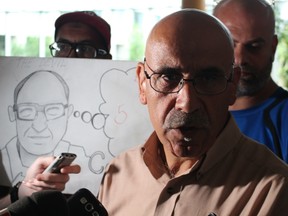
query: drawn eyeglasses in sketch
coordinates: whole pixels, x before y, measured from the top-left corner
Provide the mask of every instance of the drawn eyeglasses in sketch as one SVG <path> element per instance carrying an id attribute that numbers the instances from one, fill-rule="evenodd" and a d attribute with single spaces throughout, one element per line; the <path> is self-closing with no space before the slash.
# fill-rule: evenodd
<path id="1" fill-rule="evenodd" d="M 36 103 L 24 103 L 20 104 L 14 104 L 13 107 L 13 111 L 17 113 L 17 118 L 21 120 L 28 121 L 34 121 L 38 112 L 43 112 L 47 120 L 51 120 L 56 119 L 64 115 L 65 113 L 65 109 L 68 108 L 68 104 L 56 103 L 48 104 L 44 105 L 40 105 Z"/>
<path id="2" fill-rule="evenodd" d="M 76 153 L 79 159 L 77 163 L 87 171 L 95 172 L 89 168 L 89 160 L 93 160 L 86 154 L 84 147 L 79 145 L 75 145 L 64 139 L 64 136 L 67 130 L 68 120 L 74 109 L 73 104 L 69 104 L 69 87 L 63 78 L 57 73 L 53 71 L 44 70 L 40 70 L 32 73 L 25 77 L 16 87 L 14 91 L 14 104 L 8 107 L 9 121 L 15 122 L 17 135 L 10 140 L 1 151 L 3 164 L 7 173 L 9 179 L 12 185 L 19 181 L 23 180 L 25 174 L 27 169 L 37 157 L 47 155 L 58 155 L 62 152 L 71 152 Z M 103 165 L 100 171 L 103 171 Z"/>

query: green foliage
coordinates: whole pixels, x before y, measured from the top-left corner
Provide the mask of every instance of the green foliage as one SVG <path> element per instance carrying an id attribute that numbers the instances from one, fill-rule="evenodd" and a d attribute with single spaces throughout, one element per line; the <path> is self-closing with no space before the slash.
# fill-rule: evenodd
<path id="1" fill-rule="evenodd" d="M 53 43 L 54 42 L 54 38 L 50 36 L 48 37 L 46 37 L 45 40 L 45 49 L 46 47 L 45 52 L 45 57 L 51 57 L 51 54 L 49 49 L 49 45 Z"/>
<path id="2" fill-rule="evenodd" d="M 277 58 L 279 62 L 280 66 L 280 77 L 282 80 L 284 86 L 288 87 L 288 22 L 286 21 L 284 22 L 283 20 L 283 25 L 280 34 L 277 36 L 279 37 L 278 48 L 278 53 Z"/>
<path id="3" fill-rule="evenodd" d="M 0 56 L 4 56 L 5 54 L 5 37 L 6 36 L 2 35 L 0 37 Z"/>
<path id="4" fill-rule="evenodd" d="M 19 42 L 16 37 L 12 37 L 12 44 L 11 55 L 14 56 L 30 56 L 35 57 L 39 56 L 39 48 L 38 50 L 39 44 L 39 39 L 38 37 L 34 37 L 28 36 L 25 41 L 23 41 Z"/>
<path id="5" fill-rule="evenodd" d="M 130 53 L 130 60 L 139 61 L 143 60 L 144 49 L 144 45 L 142 32 L 138 25 L 136 23 L 133 28 L 133 33 L 131 37 Z"/>
<path id="6" fill-rule="evenodd" d="M 281 84 L 285 87 L 288 88 L 288 21 L 286 20 L 281 19 L 279 15 L 279 8 L 280 6 L 276 7 L 275 7 L 276 27 L 276 32 L 278 35 L 278 43 L 276 59 L 278 61 L 279 65 L 279 75 L 281 80 Z"/>
<path id="7" fill-rule="evenodd" d="M 39 52 L 39 43 L 40 39 L 38 36 L 32 37 L 34 36 L 29 36 L 24 38 L 14 37 L 16 36 L 12 37 L 11 38 L 11 56 L 22 56 L 37 57 L 40 55 Z M 53 37 L 49 36 L 45 38 L 45 57 L 51 57 L 50 51 L 48 47 L 52 42 L 53 44 Z M 1 36 L 0 38 L 0 55 L 4 55 L 5 50 L 4 47 L 5 42 L 1 40 Z M 3 49 L 2 47 L 3 44 Z"/>

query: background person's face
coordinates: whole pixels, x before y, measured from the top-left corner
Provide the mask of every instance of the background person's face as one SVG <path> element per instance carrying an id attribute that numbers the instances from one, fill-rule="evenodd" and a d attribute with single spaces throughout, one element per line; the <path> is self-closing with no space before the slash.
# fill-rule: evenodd
<path id="1" fill-rule="evenodd" d="M 48 120 L 43 112 L 37 112 L 34 120 L 31 121 L 23 120 L 16 118 L 17 129 L 17 133 L 18 139 L 23 148 L 29 153 L 38 155 L 45 154 L 52 152 L 64 135 L 66 131 L 67 127 L 67 121 L 68 117 L 67 112 L 68 109 L 66 108 L 63 115 L 57 119 Z M 17 104 L 30 103 L 34 103 L 40 105 L 45 105 L 53 103 L 61 103 L 64 105 L 68 103 L 65 96 L 63 87 L 57 78 L 50 74 L 41 72 L 41 73 L 36 74 L 29 79 L 20 91 L 18 97 Z"/>
<path id="2" fill-rule="evenodd" d="M 225 24 L 232 34 L 235 45 L 234 46 L 235 64 L 241 67 L 241 77 L 239 82 L 237 96 L 251 96 L 258 92 L 271 78 L 270 76 L 275 52 L 277 44 L 277 37 L 273 35 L 273 28 L 271 24 L 267 19 L 265 14 L 260 9 L 254 13 L 247 12 L 236 4 L 237 5 L 232 4 L 218 10 L 217 17 Z"/>
<path id="3" fill-rule="evenodd" d="M 80 43 L 91 45 L 98 49 L 103 49 L 109 53 L 109 52 L 106 47 L 104 40 L 100 35 L 100 34 L 93 29 L 87 25 L 80 23 L 66 23 L 60 27 L 56 36 L 55 41 L 58 42 Z M 70 55 L 67 57 L 77 57 L 75 51 L 71 51 Z M 105 59 L 110 58 L 111 60 L 111 55 L 109 54 L 110 55 L 96 57 Z"/>

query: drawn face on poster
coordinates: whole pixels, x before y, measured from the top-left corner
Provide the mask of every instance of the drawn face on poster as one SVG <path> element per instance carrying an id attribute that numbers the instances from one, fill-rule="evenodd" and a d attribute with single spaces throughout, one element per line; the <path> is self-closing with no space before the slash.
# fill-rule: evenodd
<path id="1" fill-rule="evenodd" d="M 73 105 L 69 105 L 69 90 L 67 85 L 63 79 L 56 73 L 51 71 L 36 71 L 25 78 L 16 86 L 14 93 L 14 105 L 8 107 L 10 121 L 16 121 L 16 125 L 18 141 L 23 148 L 29 153 L 37 155 L 47 154 L 53 151 L 65 134 L 69 117 L 73 111 Z"/>
<path id="2" fill-rule="evenodd" d="M 0 58 L 1 74 L 0 96 L 3 104 L 0 118 L 1 122 L 0 126 L 2 133 L 0 147 L 0 170 L 0 185 L 11 186 L 24 179 L 27 169 L 39 155 L 52 155 L 56 156 L 64 152 L 72 152 L 78 156 L 73 163 L 79 164 L 81 168 L 81 175 L 70 175 L 69 183 L 65 187 L 64 193 L 74 193 L 77 189 L 86 187 L 96 195 L 107 163 L 115 156 L 127 149 L 144 142 L 152 131 L 146 107 L 139 103 L 135 70 L 136 62 L 97 60 L 61 58 L 5 58 Z"/>

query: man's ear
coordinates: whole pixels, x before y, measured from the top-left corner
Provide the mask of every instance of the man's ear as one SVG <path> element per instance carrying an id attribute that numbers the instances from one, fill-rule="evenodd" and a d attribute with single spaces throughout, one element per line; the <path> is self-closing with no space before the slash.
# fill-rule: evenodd
<path id="1" fill-rule="evenodd" d="M 271 57 L 272 63 L 274 60 L 274 59 L 277 47 L 278 43 L 278 39 L 277 35 L 274 35 L 272 41 L 273 39 L 272 45 L 272 49 L 273 53 Z"/>
<path id="2" fill-rule="evenodd" d="M 68 107 L 68 111 L 67 109 L 68 113 L 67 111 L 68 117 L 70 117 L 74 110 L 74 107 L 71 103 Z"/>
<path id="3" fill-rule="evenodd" d="M 8 112 L 9 120 L 12 122 L 16 120 L 15 112 L 13 110 L 13 106 L 8 106 Z"/>
<path id="4" fill-rule="evenodd" d="M 146 103 L 147 105 L 146 93 L 145 95 L 146 87 L 146 78 L 144 72 L 144 64 L 140 62 L 137 64 L 136 73 L 138 82 L 139 96 L 140 102 L 145 105 Z"/>

